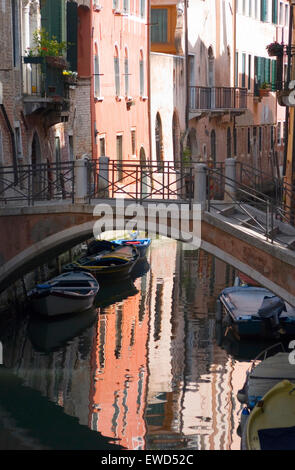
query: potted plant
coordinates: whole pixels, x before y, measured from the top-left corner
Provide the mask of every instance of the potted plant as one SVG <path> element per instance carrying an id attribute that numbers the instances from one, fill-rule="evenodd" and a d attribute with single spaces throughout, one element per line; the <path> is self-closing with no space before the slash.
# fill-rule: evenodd
<path id="1" fill-rule="evenodd" d="M 64 82 L 70 85 L 76 85 L 77 83 L 77 78 L 78 74 L 79 73 L 64 69 L 62 73 L 63 75 Z"/>
<path id="2" fill-rule="evenodd" d="M 60 68 L 64 69 L 68 65 L 66 60 L 64 59 L 63 54 L 66 50 L 68 46 L 65 41 L 59 42 L 55 36 L 50 37 L 48 32 L 44 29 L 36 30 L 33 34 L 33 47 L 27 48 L 26 52 L 26 56 L 24 58 L 24 63 L 44 63 L 45 60 L 51 67 Z"/>
<path id="3" fill-rule="evenodd" d="M 264 82 L 260 85 L 259 90 L 259 94 L 260 98 L 265 97 L 269 95 L 269 92 L 271 88 L 271 86 L 268 82 Z"/>
<path id="4" fill-rule="evenodd" d="M 267 51 L 269 56 L 282 56 L 284 51 L 284 45 L 279 43 L 276 41 L 266 46 Z"/>

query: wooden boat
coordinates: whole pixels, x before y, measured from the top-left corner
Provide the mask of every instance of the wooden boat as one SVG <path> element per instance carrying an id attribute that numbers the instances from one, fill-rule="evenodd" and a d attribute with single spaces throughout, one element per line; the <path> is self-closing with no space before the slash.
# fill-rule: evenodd
<path id="1" fill-rule="evenodd" d="M 283 380 L 270 389 L 256 405 L 250 414 L 247 421 L 246 434 L 247 450 L 295 450 L 295 384 L 287 380 Z"/>
<path id="2" fill-rule="evenodd" d="M 134 267 L 139 258 L 139 254 L 136 248 L 127 246 L 128 247 L 121 247 L 111 252 L 104 254 L 83 257 L 72 263 L 68 264 L 63 267 L 64 271 L 81 270 L 86 271 L 91 273 L 102 280 L 111 278 L 114 279 L 118 277 L 122 278 L 128 276 Z"/>
<path id="3" fill-rule="evenodd" d="M 226 288 L 222 291 L 218 298 L 231 320 L 232 325 L 239 336 L 239 337 L 248 336 L 259 336 L 271 338 L 278 337 L 282 335 L 287 336 L 295 335 L 295 309 L 267 289 L 254 286 L 244 285 Z"/>
<path id="4" fill-rule="evenodd" d="M 145 256 L 149 247 L 151 243 L 151 239 L 150 238 L 140 239 L 134 238 L 136 239 L 122 239 L 112 240 L 112 243 L 116 244 L 120 246 L 133 246 L 137 248 L 141 257 Z"/>
<path id="5" fill-rule="evenodd" d="M 52 279 L 45 284 L 39 284 L 32 290 L 28 293 L 28 297 L 32 304 L 34 311 L 46 316 L 53 316 L 62 315 L 84 311 L 92 307 L 94 299 L 99 289 L 98 281 L 89 273 L 78 271 L 70 272 L 62 274 Z"/>

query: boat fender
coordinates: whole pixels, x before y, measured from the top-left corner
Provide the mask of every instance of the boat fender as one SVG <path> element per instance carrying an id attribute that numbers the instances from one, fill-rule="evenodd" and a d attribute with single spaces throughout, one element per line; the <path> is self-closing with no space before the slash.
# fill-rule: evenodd
<path id="1" fill-rule="evenodd" d="M 237 392 L 237 398 L 239 402 L 243 404 L 247 402 L 247 397 L 246 388 L 244 384 L 244 387 Z"/>
<path id="2" fill-rule="evenodd" d="M 217 322 L 221 322 L 222 321 L 223 311 L 222 304 L 220 300 L 218 299 L 217 298 L 216 305 L 216 320 Z"/>

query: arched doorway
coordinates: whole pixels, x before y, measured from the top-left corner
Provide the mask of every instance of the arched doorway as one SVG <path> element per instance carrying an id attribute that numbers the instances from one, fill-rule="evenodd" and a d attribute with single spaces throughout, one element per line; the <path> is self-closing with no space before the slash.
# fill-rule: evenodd
<path id="1" fill-rule="evenodd" d="M 42 182 L 41 159 L 41 151 L 39 138 L 37 133 L 35 132 L 33 137 L 31 151 L 32 174 L 32 187 L 33 197 L 40 199 L 41 197 L 42 186 Z"/>
<path id="2" fill-rule="evenodd" d="M 140 149 L 140 154 L 141 174 L 141 186 L 140 188 L 141 198 L 143 198 L 147 197 L 149 193 L 148 190 L 148 170 L 145 165 L 146 163 L 146 156 L 145 151 L 143 145 Z"/>

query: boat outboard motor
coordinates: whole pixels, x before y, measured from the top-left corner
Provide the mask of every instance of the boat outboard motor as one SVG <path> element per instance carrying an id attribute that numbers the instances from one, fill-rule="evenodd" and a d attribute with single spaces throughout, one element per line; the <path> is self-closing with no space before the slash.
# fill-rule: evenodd
<path id="1" fill-rule="evenodd" d="M 266 329 L 270 329 L 270 333 L 275 336 L 279 336 L 279 330 L 280 326 L 279 322 L 279 318 L 282 312 L 286 310 L 285 302 L 277 296 L 265 296 L 261 306 L 257 313 L 266 324 Z"/>

